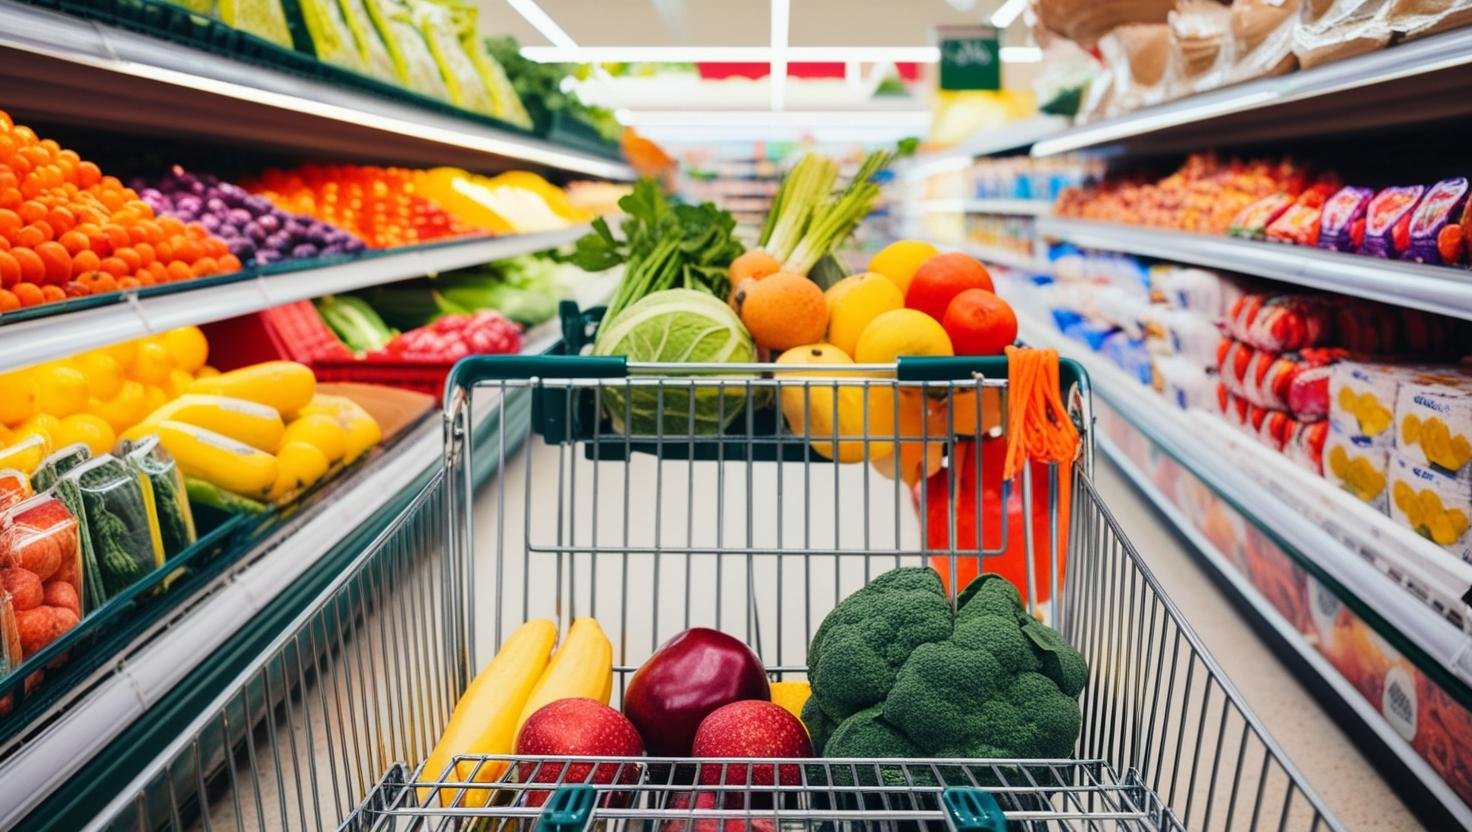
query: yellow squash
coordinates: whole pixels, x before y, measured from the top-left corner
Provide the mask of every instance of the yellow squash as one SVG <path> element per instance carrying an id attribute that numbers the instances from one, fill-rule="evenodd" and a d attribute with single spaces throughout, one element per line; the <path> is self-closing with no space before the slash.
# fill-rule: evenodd
<path id="1" fill-rule="evenodd" d="M 313 396 L 309 403 L 299 411 L 299 417 L 314 415 L 326 415 L 335 418 L 345 432 L 343 462 L 348 465 L 382 440 L 382 433 L 378 424 L 361 405 L 349 398 L 318 393 Z"/>
<path id="2" fill-rule="evenodd" d="M 289 361 L 271 361 L 242 368 L 210 378 L 197 378 L 190 386 L 188 392 L 218 395 L 243 399 L 272 407 L 284 418 L 292 418 L 299 409 L 307 405 L 315 393 L 316 379 L 308 366 Z"/>
<path id="3" fill-rule="evenodd" d="M 525 703 L 516 722 L 516 731 L 520 733 L 521 728 L 535 711 L 555 700 L 570 698 L 592 698 L 607 704 L 611 691 L 612 665 L 612 646 L 595 618 L 584 617 L 575 619 L 547 669 Z"/>
<path id="4" fill-rule="evenodd" d="M 460 762 L 453 773 L 446 770 L 456 755 L 510 754 L 514 748 L 518 715 L 546 667 L 557 636 L 556 626 L 551 620 L 535 619 L 525 623 L 508 637 L 495 657 L 472 681 L 456 706 L 447 727 L 423 766 L 422 779 L 464 782 L 474 773 L 474 782 L 492 782 L 500 778 L 506 767 L 505 762 L 483 765 L 477 772 L 475 762 Z M 491 789 L 466 790 L 461 806 L 482 806 L 488 801 Z M 455 800 L 456 792 L 446 789 L 440 795 L 441 804 L 447 805 Z M 420 789 L 420 802 L 429 800 L 432 789 Z"/>
<path id="5" fill-rule="evenodd" d="M 159 424 L 156 431 L 162 443 L 186 475 L 198 478 L 227 491 L 254 498 L 263 497 L 277 481 L 278 465 L 276 457 L 209 430 L 177 421 L 165 420 Z"/>
<path id="6" fill-rule="evenodd" d="M 284 442 L 302 442 L 316 447 L 327 459 L 328 463 L 334 463 L 344 458 L 346 442 L 346 431 L 335 417 L 325 414 L 308 414 L 299 416 L 286 427 Z"/>
<path id="7" fill-rule="evenodd" d="M 275 453 L 282 443 L 285 427 L 279 413 L 272 407 L 243 399 L 224 396 L 190 393 L 179 397 L 156 410 L 142 421 L 122 434 L 122 438 L 135 441 L 144 436 L 155 432 L 158 424 L 166 420 L 182 422 L 209 430 L 268 453 Z"/>

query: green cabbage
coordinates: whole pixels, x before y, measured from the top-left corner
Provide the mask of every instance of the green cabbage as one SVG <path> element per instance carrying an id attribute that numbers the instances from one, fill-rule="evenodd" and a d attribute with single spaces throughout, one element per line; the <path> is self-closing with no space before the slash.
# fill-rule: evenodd
<path id="1" fill-rule="evenodd" d="M 600 330 L 593 351 L 595 355 L 625 355 L 630 362 L 691 363 L 747 363 L 755 361 L 756 353 L 751 337 L 730 307 L 707 293 L 684 289 L 670 289 L 649 294 L 627 308 Z M 719 433 L 745 409 L 747 389 L 745 381 L 755 375 L 734 373 L 718 377 L 729 384 L 718 388 L 716 378 L 694 387 L 678 384 L 666 386 L 606 387 L 602 398 L 616 431 L 626 434 L 675 436 Z"/>

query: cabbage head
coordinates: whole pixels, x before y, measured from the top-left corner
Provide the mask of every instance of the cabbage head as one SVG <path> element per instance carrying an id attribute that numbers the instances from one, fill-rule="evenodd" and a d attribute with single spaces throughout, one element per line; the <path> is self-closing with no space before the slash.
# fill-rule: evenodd
<path id="1" fill-rule="evenodd" d="M 595 342 L 593 355 L 624 355 L 629 361 L 670 363 L 748 363 L 756 360 L 755 346 L 744 326 L 727 304 L 708 294 L 688 289 L 671 289 L 651 293 L 623 310 L 614 321 L 603 323 Z M 604 388 L 603 403 L 616 431 L 628 435 L 655 435 L 674 436 L 719 433 L 745 409 L 747 388 L 745 380 L 757 377 L 753 374 L 694 374 L 707 381 L 694 387 L 681 383 L 662 387 L 648 386 L 621 387 L 614 384 Z M 723 390 L 718 385 L 719 379 L 729 382 Z"/>

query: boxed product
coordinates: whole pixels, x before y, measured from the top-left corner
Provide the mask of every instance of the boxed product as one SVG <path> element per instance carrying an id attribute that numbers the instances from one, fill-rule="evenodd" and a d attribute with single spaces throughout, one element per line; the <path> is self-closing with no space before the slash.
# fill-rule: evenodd
<path id="1" fill-rule="evenodd" d="M 127 463 L 109 454 L 104 454 L 77 467 L 63 476 L 54 490 L 79 520 L 82 528 L 83 574 L 86 580 L 83 586 L 87 610 L 95 609 L 164 562 L 163 548 L 151 483 L 137 474 Z"/>
<path id="2" fill-rule="evenodd" d="M 1211 408 L 1216 396 L 1216 378 L 1204 368 L 1188 359 L 1177 356 L 1158 359 L 1153 363 L 1151 383 L 1153 387 L 1167 399 L 1183 409 Z"/>
<path id="3" fill-rule="evenodd" d="M 1386 446 L 1373 444 L 1362 436 L 1349 436 L 1341 433 L 1331 424 L 1324 448 L 1323 476 L 1337 486 L 1383 513 L 1388 513 L 1388 469 L 1391 450 Z"/>
<path id="4" fill-rule="evenodd" d="M 1190 310 L 1168 308 L 1158 305 L 1148 308 L 1140 317 L 1142 333 L 1149 349 L 1157 355 L 1181 356 L 1202 368 L 1214 366 L 1220 339 L 1219 331 L 1215 323 L 1204 315 Z"/>
<path id="5" fill-rule="evenodd" d="M 1420 464 L 1393 451 L 1389 463 L 1390 499 L 1390 517 L 1464 560 L 1472 561 L 1472 540 L 1468 536 L 1469 519 L 1472 515 L 1472 484 L 1467 479 L 1450 476 L 1432 467 Z"/>
<path id="6" fill-rule="evenodd" d="M 1446 475 L 1472 481 L 1472 471 L 1467 467 L 1472 460 L 1472 377 L 1453 368 L 1416 373 L 1403 380 L 1398 390 L 1394 412 L 1397 451 L 1408 460 L 1420 465 L 1433 466 Z"/>
<path id="7" fill-rule="evenodd" d="M 1205 269 L 1161 264 L 1150 268 L 1148 275 L 1148 283 L 1151 300 L 1174 308 L 1193 311 L 1214 320 L 1220 317 L 1242 294 L 1238 281 Z"/>
<path id="8" fill-rule="evenodd" d="M 1395 445 L 1394 412 L 1402 381 L 1424 371 L 1427 367 L 1352 361 L 1345 361 L 1332 366 L 1329 377 L 1329 420 L 1335 431 L 1361 447 L 1391 448 Z"/>
<path id="9" fill-rule="evenodd" d="M 85 571 L 78 520 L 61 501 L 50 494 L 41 494 L 24 501 L 0 514 L 0 590 L 8 592 L 14 613 L 20 658 L 29 658 L 79 623 L 81 616 L 82 579 Z"/>
<path id="10" fill-rule="evenodd" d="M 33 487 L 37 490 L 44 491 L 55 485 L 62 475 L 92 458 L 90 447 L 83 443 L 74 443 L 47 456 L 31 477 Z"/>

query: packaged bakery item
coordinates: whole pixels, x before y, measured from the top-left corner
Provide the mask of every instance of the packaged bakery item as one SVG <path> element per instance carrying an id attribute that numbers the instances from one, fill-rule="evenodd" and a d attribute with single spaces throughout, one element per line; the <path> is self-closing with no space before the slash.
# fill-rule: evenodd
<path id="1" fill-rule="evenodd" d="M 196 531 L 182 473 L 173 458 L 163 446 L 155 434 L 141 439 L 127 451 L 125 458 L 135 471 L 150 484 L 165 559 L 172 558 L 196 541 Z"/>
<path id="2" fill-rule="evenodd" d="M 1221 83 L 1223 50 L 1230 36 L 1231 16 L 1227 6 L 1213 0 L 1179 0 L 1166 19 L 1170 32 L 1172 71 L 1182 94 L 1202 91 Z"/>
<path id="3" fill-rule="evenodd" d="M 30 479 L 22 472 L 12 469 L 0 469 L 0 510 L 6 509 L 32 496 L 34 492 Z"/>
<path id="4" fill-rule="evenodd" d="M 1241 210 L 1231 222 L 1227 232 L 1231 236 L 1252 239 L 1263 239 L 1269 226 L 1293 205 L 1294 199 L 1285 193 L 1276 193 L 1256 201 Z"/>
<path id="5" fill-rule="evenodd" d="M 1389 512 L 1392 519 L 1439 545 L 1458 558 L 1472 561 L 1472 543 L 1468 536 L 1469 519 L 1472 515 L 1472 481 L 1450 475 L 1407 458 L 1400 453 L 1392 452 L 1389 464 Z"/>
<path id="6" fill-rule="evenodd" d="M 1439 181 L 1429 189 L 1412 215 L 1409 226 L 1409 244 L 1403 255 L 1404 259 L 1416 262 L 1439 264 L 1443 262 L 1439 245 L 1442 232 L 1448 228 L 1458 228 L 1468 205 L 1469 184 L 1465 176 Z"/>
<path id="7" fill-rule="evenodd" d="M 1388 513 L 1389 456 L 1393 453 L 1388 447 L 1360 441 L 1362 437 L 1344 435 L 1330 422 L 1324 450 L 1323 476 L 1334 484 L 1382 513 Z"/>
<path id="8" fill-rule="evenodd" d="M 77 467 L 63 476 L 54 490 L 80 520 L 84 533 L 84 594 L 88 609 L 98 607 L 164 562 L 161 536 L 150 482 L 136 473 L 127 463 L 109 454 L 104 454 Z"/>
<path id="9" fill-rule="evenodd" d="M 31 497 L 0 514 L 0 589 L 9 593 L 14 611 L 22 660 L 31 657 L 78 623 L 82 613 L 82 580 L 84 572 L 79 522 L 63 503 L 50 493 Z"/>
<path id="10" fill-rule="evenodd" d="M 1364 237 L 1358 253 L 1384 258 L 1397 257 L 1408 248 L 1410 218 L 1426 193 L 1426 187 L 1421 185 L 1387 187 L 1374 196 L 1367 207 Z"/>
<path id="11" fill-rule="evenodd" d="M 1164 23 L 1176 0 L 1040 0 L 1034 6 L 1040 25 L 1086 49 L 1090 49 L 1108 33 L 1125 24 L 1136 23 Z"/>
<path id="12" fill-rule="evenodd" d="M 1293 32 L 1293 50 L 1303 68 L 1384 48 L 1394 33 L 1385 19 L 1386 0 L 1304 0 L 1298 25 Z"/>
<path id="13" fill-rule="evenodd" d="M 1293 30 L 1297 24 L 1299 0 L 1233 0 L 1230 7 L 1233 63 L 1227 74 L 1226 81 L 1233 82 L 1283 74 L 1297 67 L 1297 59 L 1293 52 Z"/>
<path id="14" fill-rule="evenodd" d="M 1398 389 L 1394 414 L 1396 429 L 1396 449 L 1406 459 L 1419 465 L 1432 467 L 1448 476 L 1472 480 L 1472 471 L 1468 467 L 1472 460 L 1472 378 L 1453 367 L 1438 371 L 1416 373 L 1403 380 Z"/>
<path id="15" fill-rule="evenodd" d="M 1421 37 L 1472 23 L 1472 0 L 1387 0 L 1385 11 L 1385 21 L 1394 32 L 1405 39 Z"/>
<path id="16" fill-rule="evenodd" d="M 1113 92 L 1111 106 L 1112 112 L 1127 112 L 1166 100 L 1169 91 L 1165 82 L 1170 58 L 1169 27 L 1163 22 L 1121 25 L 1099 40 L 1099 50 L 1113 78 Z"/>
<path id="17" fill-rule="evenodd" d="M 1322 248 L 1343 252 L 1354 252 L 1359 248 L 1363 238 L 1365 213 L 1374 194 L 1372 189 L 1354 186 L 1346 186 L 1331 196 L 1325 203 L 1321 214 L 1320 231 L 1317 245 Z"/>

